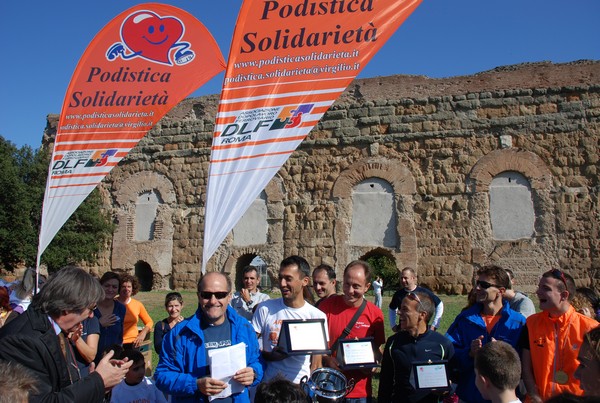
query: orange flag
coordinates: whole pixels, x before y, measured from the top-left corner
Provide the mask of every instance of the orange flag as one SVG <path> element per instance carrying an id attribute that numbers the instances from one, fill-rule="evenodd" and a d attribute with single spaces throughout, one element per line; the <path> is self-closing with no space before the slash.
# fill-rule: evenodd
<path id="1" fill-rule="evenodd" d="M 218 111 L 211 152 L 204 235 L 203 267 L 250 205 L 332 104 L 368 62 L 419 4 L 420 0 L 245 0 L 238 17 Z"/>
<path id="2" fill-rule="evenodd" d="M 225 68 L 222 55 L 215 41 L 207 29 L 191 14 L 172 6 L 148 2 L 132 7 L 111 20 L 94 38 L 80 59 L 67 90 L 61 112 L 46 186 L 39 239 L 37 262 L 39 268 L 41 255 L 61 227 L 85 198 L 111 170 L 170 109 Z"/>

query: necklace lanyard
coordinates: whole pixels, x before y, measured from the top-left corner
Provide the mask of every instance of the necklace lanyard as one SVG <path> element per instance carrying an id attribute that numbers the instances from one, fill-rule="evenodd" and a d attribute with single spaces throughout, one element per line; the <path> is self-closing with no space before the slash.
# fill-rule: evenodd
<path id="1" fill-rule="evenodd" d="M 567 343 L 570 328 L 574 315 L 571 315 L 568 323 L 566 327 L 565 334 L 562 345 L 562 349 L 559 349 L 560 329 L 555 323 L 555 332 L 556 348 L 554 364 L 554 373 L 552 389 L 554 390 L 554 384 L 557 383 L 563 385 L 568 383 L 569 378 L 567 374 L 563 369 L 564 361 L 564 354 Z"/>
<path id="2" fill-rule="evenodd" d="M 69 339 L 62 331 L 58 336 L 61 349 L 67 365 L 68 373 L 71 384 L 79 380 L 81 376 L 80 373 L 75 356 L 75 354 Z"/>

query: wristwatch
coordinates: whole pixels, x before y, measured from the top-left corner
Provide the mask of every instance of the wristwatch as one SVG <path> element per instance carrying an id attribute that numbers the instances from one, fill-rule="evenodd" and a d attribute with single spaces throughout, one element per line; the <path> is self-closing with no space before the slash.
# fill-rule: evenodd
<path id="1" fill-rule="evenodd" d="M 251 304 L 252 306 L 253 300 L 249 300 L 251 301 L 246 301 L 246 305 L 249 307 Z"/>

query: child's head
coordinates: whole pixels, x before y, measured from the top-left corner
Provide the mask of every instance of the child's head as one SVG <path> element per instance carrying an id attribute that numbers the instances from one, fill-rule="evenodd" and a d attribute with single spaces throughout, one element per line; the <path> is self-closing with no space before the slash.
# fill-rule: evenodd
<path id="1" fill-rule="evenodd" d="M 485 399 L 490 400 L 493 393 L 509 390 L 514 391 L 517 387 L 520 381 L 521 375 L 521 364 L 519 356 L 515 349 L 508 343 L 501 341 L 494 341 L 486 344 L 477 352 L 474 362 L 476 377 L 476 385 L 482 395 Z"/>
<path id="2" fill-rule="evenodd" d="M 27 403 L 31 393 L 36 393 L 38 390 L 37 386 L 38 380 L 30 371 L 19 363 L 0 360 L 0 392 L 1 390 L 0 402 Z"/>
<path id="3" fill-rule="evenodd" d="M 281 402 L 292 403 L 302 403 L 307 401 L 307 397 L 304 391 L 297 385 L 279 375 L 269 381 L 260 383 L 257 388 L 254 403 L 277 403 Z"/>
<path id="4" fill-rule="evenodd" d="M 140 383 L 144 379 L 145 373 L 145 362 L 143 354 L 137 350 L 128 349 L 123 352 L 122 358 L 128 358 L 128 360 L 133 362 L 126 375 L 125 380 L 127 384 L 131 385 L 135 385 Z"/>
<path id="5" fill-rule="evenodd" d="M 112 358 L 113 359 L 120 359 L 122 358 L 123 350 L 124 352 L 123 347 L 119 344 L 114 344 L 107 346 L 102 352 L 102 357 L 103 357 L 111 351 L 115 352 Z"/>

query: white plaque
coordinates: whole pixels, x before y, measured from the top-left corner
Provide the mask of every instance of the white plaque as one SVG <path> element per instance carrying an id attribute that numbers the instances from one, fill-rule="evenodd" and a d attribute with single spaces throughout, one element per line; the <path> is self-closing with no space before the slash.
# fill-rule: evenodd
<path id="1" fill-rule="evenodd" d="M 325 328 L 325 319 L 306 319 L 304 320 L 283 320 L 278 342 L 278 346 L 289 355 L 324 354 L 330 354 L 327 345 L 327 338 Z"/>
<path id="2" fill-rule="evenodd" d="M 441 390 L 447 389 L 450 387 L 447 374 L 446 361 L 439 361 L 437 362 L 415 363 L 413 367 L 416 383 L 415 388 L 418 389 Z"/>
<path id="3" fill-rule="evenodd" d="M 369 338 L 353 339 L 343 339 L 339 341 L 339 346 L 337 352 L 337 359 L 342 369 L 362 368 L 366 368 L 378 366 L 375 360 L 372 342 L 374 338 L 370 337 Z"/>

